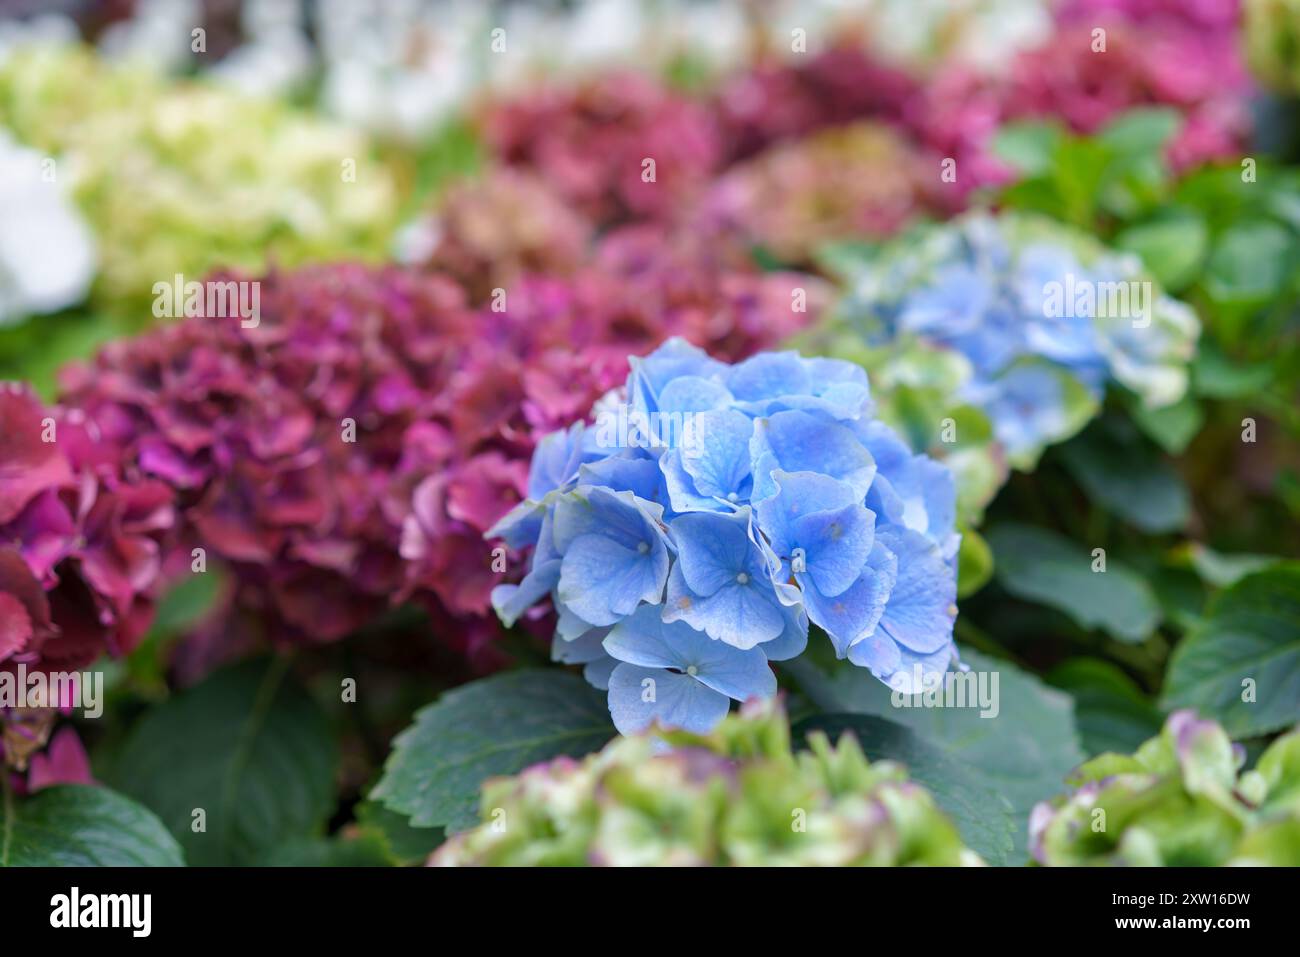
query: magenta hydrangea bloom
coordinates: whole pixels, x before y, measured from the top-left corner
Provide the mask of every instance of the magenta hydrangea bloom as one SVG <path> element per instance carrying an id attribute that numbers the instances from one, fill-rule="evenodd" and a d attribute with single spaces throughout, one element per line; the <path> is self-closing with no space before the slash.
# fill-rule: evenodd
<path id="1" fill-rule="evenodd" d="M 598 224 L 612 224 L 637 219 L 666 219 L 695 196 L 723 161 L 723 144 L 710 111 L 702 104 L 666 88 L 652 78 L 631 72 L 604 73 L 573 86 L 549 86 L 532 93 L 488 105 L 480 127 L 495 157 L 508 165 L 530 169 L 544 179 L 570 205 Z"/>
<path id="2" fill-rule="evenodd" d="M 11 384 L 0 389 L 0 537 L 0 668 L 12 669 L 21 663 L 29 670 L 75 670 L 106 653 L 121 655 L 131 650 L 149 626 L 165 538 L 174 524 L 172 493 L 165 483 L 144 477 L 119 458 L 119 450 L 76 408 L 46 409 L 27 388 Z"/>
<path id="3" fill-rule="evenodd" d="M 141 476 L 76 408 L 46 408 L 28 388 L 15 384 L 0 385 L 0 603 L 0 670 L 16 675 L 80 670 L 105 654 L 122 655 L 133 649 L 150 623 L 166 540 L 175 524 L 172 492 L 164 483 Z M 0 765 L 23 770 L 31 759 L 35 786 L 67 778 L 67 745 L 41 763 L 38 753 L 48 739 L 59 708 L 71 706 L 71 701 L 53 701 L 20 707 L 0 706 Z"/>
<path id="4" fill-rule="evenodd" d="M 567 277 L 525 276 L 510 284 L 501 310 L 468 307 L 461 287 L 447 278 L 410 269 L 333 265 L 271 275 L 260 282 L 260 323 L 246 329 L 237 318 L 190 318 L 172 322 L 140 337 L 108 345 L 91 365 L 64 370 L 65 393 L 141 472 L 175 487 L 182 519 L 178 548 L 186 569 L 194 547 L 234 569 L 236 610 L 248 610 L 272 641 L 303 643 L 334 641 L 367 623 L 394 603 L 412 599 L 429 607 L 439 635 L 484 669 L 499 662 L 499 628 L 490 619 L 490 589 L 503 579 L 482 533 L 522 498 L 535 439 L 589 409 L 596 398 L 627 376 L 627 355 L 645 353 L 674 333 L 737 358 L 770 344 L 813 317 L 818 297 L 809 277 L 718 272 L 702 258 L 634 231 L 614 234 L 595 251 L 596 263 Z M 230 628 L 198 657 L 212 665 L 241 629 Z M 809 286 L 809 311 L 792 310 L 792 287 Z"/>
<path id="5" fill-rule="evenodd" d="M 906 72 L 874 59 L 865 42 L 846 36 L 823 51 L 788 62 L 764 61 L 724 82 L 715 97 L 714 107 L 725 135 L 730 162 L 747 157 L 778 141 L 801 137 L 825 128 L 866 119 L 899 122 L 904 117 L 906 104 L 918 93 L 917 82 Z"/>
<path id="6" fill-rule="evenodd" d="M 923 160 L 905 138 L 883 124 L 862 122 L 829 128 L 800 139 L 776 144 L 731 168 L 716 180 L 700 210 L 700 228 L 724 242 L 738 244 L 744 253 L 757 246 L 783 263 L 807 265 L 821 246 L 835 241 L 877 239 L 891 235 L 923 210 L 943 210 L 945 198 L 955 202 L 959 196 L 954 189 L 946 198 L 938 180 L 939 159 Z"/>
<path id="7" fill-rule="evenodd" d="M 452 276 L 466 288 L 473 303 L 487 302 L 493 289 L 503 287 L 528 273 L 568 274 L 578 267 L 593 239 L 593 225 L 541 179 L 523 170 L 506 167 L 492 169 L 480 177 L 454 183 L 442 194 L 433 215 L 413 227 L 411 239 L 415 247 L 407 252 L 406 261 Z"/>
<path id="8" fill-rule="evenodd" d="M 1094 2 L 1068 4 L 1053 35 L 1042 46 L 1018 52 L 1004 75 L 990 76 L 960 64 L 941 71 L 907 110 L 907 121 L 926 146 L 941 155 L 956 157 L 964 189 L 1008 181 L 1012 172 L 991 155 L 989 144 L 1002 123 L 1020 119 L 1056 119 L 1078 133 L 1093 133 L 1127 109 L 1148 105 L 1173 106 L 1182 113 L 1184 121 L 1167 148 L 1167 158 L 1176 170 L 1238 155 L 1249 133 L 1249 78 L 1237 48 L 1237 32 L 1234 25 L 1210 26 L 1228 13 L 1212 4 L 1202 18 L 1190 12 L 1180 17 L 1172 5 Z M 1106 51 L 1093 51 L 1093 28 L 1106 29 Z"/>

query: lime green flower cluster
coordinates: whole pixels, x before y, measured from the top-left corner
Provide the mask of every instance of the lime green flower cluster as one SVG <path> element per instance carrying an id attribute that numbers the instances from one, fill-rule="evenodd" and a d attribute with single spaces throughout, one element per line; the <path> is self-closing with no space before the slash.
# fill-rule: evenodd
<path id="1" fill-rule="evenodd" d="M 705 735 L 677 732 L 621 737 L 582 761 L 562 758 L 484 785 L 481 826 L 451 838 L 429 860 L 435 866 L 593 865 L 598 866 L 712 865 L 717 866 L 872 866 L 981 864 L 924 788 L 908 780 L 904 768 L 889 761 L 868 762 L 853 736 L 845 734 L 834 747 L 821 732 L 808 737 L 809 751 L 792 752 L 788 720 L 779 705 L 755 700 Z"/>
<path id="2" fill-rule="evenodd" d="M 1300 94 L 1300 57 L 1296 54 L 1300 41 L 1300 0 L 1246 0 L 1244 7 L 1244 34 L 1247 62 L 1254 76 L 1264 85 L 1280 93 Z"/>
<path id="3" fill-rule="evenodd" d="M 1045 865 L 1198 866 L 1245 865 L 1300 866 L 1300 730 L 1280 737 L 1262 754 L 1253 770 L 1239 773 L 1245 754 L 1214 721 L 1198 720 L 1189 710 L 1171 714 L 1160 735 L 1146 742 L 1131 756 L 1106 753 L 1082 765 L 1070 782 L 1078 788 L 1072 795 L 1037 805 L 1030 819 L 1031 844 L 1036 861 Z"/>
<path id="4" fill-rule="evenodd" d="M 56 159 L 58 177 L 68 176 L 76 202 L 96 233 L 101 264 L 92 294 L 95 304 L 147 319 L 154 282 L 170 282 L 177 272 L 196 280 L 217 266 L 262 272 L 268 264 L 287 266 L 323 258 L 377 258 L 386 254 L 397 214 L 398 191 L 392 171 L 374 158 L 369 140 L 353 130 L 315 118 L 274 100 L 249 98 L 200 83 L 168 80 L 140 67 L 109 63 L 80 46 L 44 44 L 21 48 L 0 63 L 0 122 L 17 140 Z"/>

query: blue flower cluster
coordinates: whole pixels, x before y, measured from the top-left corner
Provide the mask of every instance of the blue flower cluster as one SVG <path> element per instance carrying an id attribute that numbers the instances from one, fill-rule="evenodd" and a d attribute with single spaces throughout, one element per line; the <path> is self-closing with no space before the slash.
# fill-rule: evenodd
<path id="1" fill-rule="evenodd" d="M 645 359 L 634 359 L 626 386 L 598 403 L 590 424 L 580 422 L 541 441 L 532 461 L 527 499 L 487 533 L 514 548 L 536 548 L 524 581 L 495 588 L 492 603 L 508 625 L 549 594 L 558 617 L 552 657 L 583 666 L 589 682 L 608 691 L 613 722 L 624 734 L 658 724 L 702 732 L 721 720 L 733 700 L 773 696 L 777 684 L 768 663 L 797 657 L 806 645 L 810 622 L 824 630 L 838 654 L 899 689 L 908 692 L 952 661 L 956 587 L 955 490 L 947 468 L 911 451 L 891 429 L 874 418 L 866 373 L 851 363 L 784 352 L 761 354 L 732 366 L 717 360 L 676 338 Z"/>
<path id="2" fill-rule="evenodd" d="M 1187 368 L 1200 326 L 1189 307 L 1164 295 L 1133 256 L 1112 253 L 1086 237 L 1034 217 L 976 213 L 937 227 L 927 227 L 884 251 L 867 269 L 851 278 L 853 289 L 843 308 L 850 320 L 867 322 L 866 337 L 876 343 L 912 336 L 963 355 L 972 369 L 956 398 L 981 408 L 992 422 L 994 434 L 1015 464 L 1028 464 L 1046 444 L 1067 438 L 1092 416 L 1109 380 L 1119 381 L 1154 407 L 1177 402 L 1187 387 Z"/>

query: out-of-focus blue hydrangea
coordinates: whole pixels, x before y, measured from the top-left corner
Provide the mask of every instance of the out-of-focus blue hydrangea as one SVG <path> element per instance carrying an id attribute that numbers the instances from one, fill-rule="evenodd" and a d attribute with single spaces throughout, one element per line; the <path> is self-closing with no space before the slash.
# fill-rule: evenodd
<path id="1" fill-rule="evenodd" d="M 926 226 L 890 245 L 848 277 L 850 289 L 836 319 L 850 324 L 872 346 L 909 339 L 955 351 L 971 366 L 954 398 L 983 409 L 1009 462 L 1022 468 L 1031 465 L 1046 445 L 1068 438 L 1093 415 L 1110 381 L 1132 390 L 1151 408 L 1176 403 L 1184 394 L 1200 325 L 1190 307 L 1166 296 L 1133 255 L 1116 254 L 1065 227 L 1030 216 L 972 213 L 940 226 Z"/>
<path id="2" fill-rule="evenodd" d="M 763 353 L 731 366 L 675 338 L 644 359 L 634 359 L 626 386 L 598 402 L 591 420 L 546 437 L 535 450 L 527 498 L 487 534 L 513 548 L 534 547 L 530 571 L 521 583 L 497 586 L 493 606 L 509 625 L 548 595 L 558 617 L 552 657 L 583 666 L 589 682 L 608 691 L 613 722 L 623 733 L 659 725 L 699 732 L 716 725 L 735 701 L 773 696 L 777 686 L 768 662 L 793 658 L 805 649 L 811 622 L 827 634 L 836 652 L 902 691 L 910 691 L 928 674 L 945 671 L 953 659 L 956 579 L 955 489 L 948 469 L 913 452 L 891 429 L 875 419 L 866 373 L 849 362 L 784 353 Z"/>

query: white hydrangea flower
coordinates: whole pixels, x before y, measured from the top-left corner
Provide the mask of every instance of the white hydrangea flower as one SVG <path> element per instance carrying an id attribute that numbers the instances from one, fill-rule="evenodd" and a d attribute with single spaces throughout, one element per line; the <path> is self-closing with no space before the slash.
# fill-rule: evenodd
<path id="1" fill-rule="evenodd" d="M 96 258 L 92 233 L 71 201 L 53 160 L 19 144 L 0 128 L 0 325 L 14 324 L 29 315 L 53 312 L 83 300 L 95 276 Z"/>

